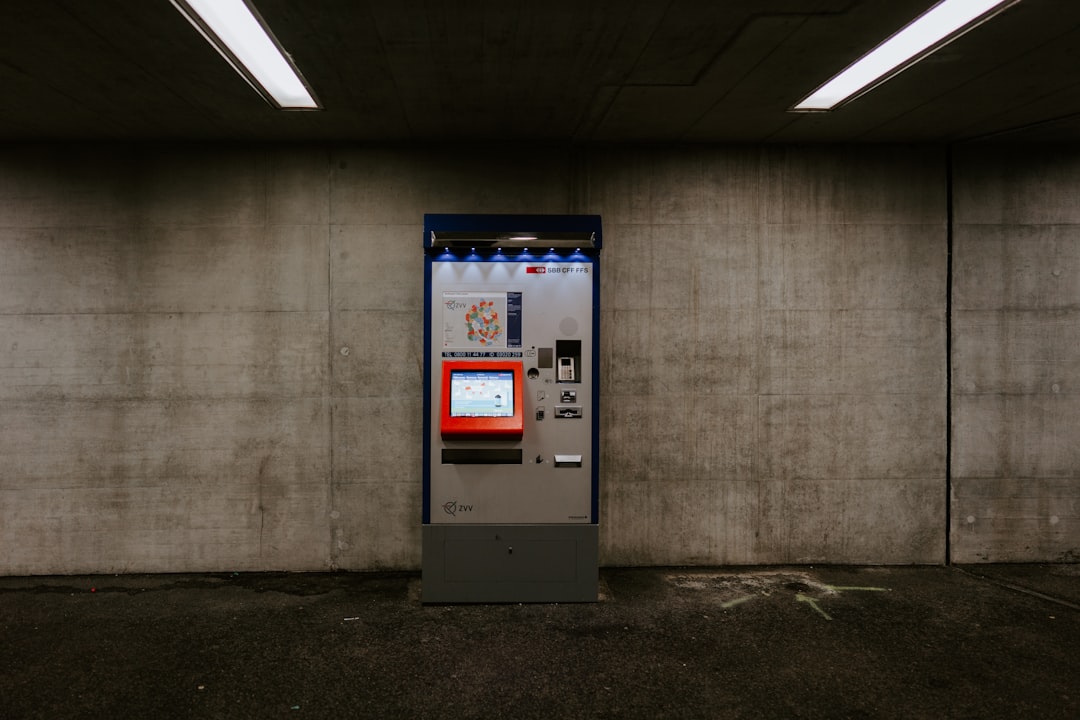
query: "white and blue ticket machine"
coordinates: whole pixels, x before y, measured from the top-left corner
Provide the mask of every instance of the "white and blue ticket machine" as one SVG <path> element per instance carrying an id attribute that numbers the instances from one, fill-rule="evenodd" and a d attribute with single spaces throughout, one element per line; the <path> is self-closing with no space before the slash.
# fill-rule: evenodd
<path id="1" fill-rule="evenodd" d="M 425 278 L 422 551 L 422 600 L 426 602 L 595 602 L 598 591 L 599 419 L 599 257 L 602 244 L 601 219 L 594 215 L 481 215 L 427 214 L 424 231 Z"/>

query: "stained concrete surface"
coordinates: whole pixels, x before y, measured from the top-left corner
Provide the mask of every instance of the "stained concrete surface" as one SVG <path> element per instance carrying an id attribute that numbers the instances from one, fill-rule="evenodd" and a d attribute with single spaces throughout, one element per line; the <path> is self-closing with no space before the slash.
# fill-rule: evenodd
<path id="1" fill-rule="evenodd" d="M 424 606 L 419 601 L 420 577 L 410 573 L 148 575 L 0 578 L 0 718 L 283 718 L 450 718 L 942 718 L 1078 717 L 1080 706 L 1080 565 L 980 566 L 972 567 L 814 567 L 607 569 L 601 572 L 602 600 L 594 604 Z"/>
<path id="2" fill-rule="evenodd" d="M 1080 525 L 1076 522 L 1080 505 L 1080 446 L 1074 441 L 1080 416 L 1080 366 L 1076 354 L 1080 313 L 1080 209 L 1075 194 L 1079 164 L 1051 147 L 1028 150 L 1001 146 L 984 154 L 968 147 L 956 153 L 954 171 L 951 379 L 950 546 L 953 563 L 1076 562 L 1080 557 Z"/>
<path id="3" fill-rule="evenodd" d="M 154 144 L 9 147 L 0 155 L 0 575 L 234 571 L 414 570 L 420 567 L 423 270 L 422 235 L 424 213 L 599 214 L 604 222 L 600 309 L 602 563 L 621 566 L 943 562 L 946 543 L 947 156 L 942 146 L 732 146 L 557 148 L 532 146 L 370 147 L 348 143 L 312 146 Z M 1036 553 L 1075 548 L 1075 521 L 1068 504 L 1034 505 L 1008 516 L 1060 520 L 1024 560 L 1060 559 Z M 1059 413 L 1055 444 L 1038 446 L 1064 459 L 1080 417 Z M 1051 482 L 1023 488 L 1026 497 L 1072 497 Z M 992 528 L 985 511 L 974 507 L 966 540 Z M 1055 202 L 1073 197 L 1064 183 Z"/>

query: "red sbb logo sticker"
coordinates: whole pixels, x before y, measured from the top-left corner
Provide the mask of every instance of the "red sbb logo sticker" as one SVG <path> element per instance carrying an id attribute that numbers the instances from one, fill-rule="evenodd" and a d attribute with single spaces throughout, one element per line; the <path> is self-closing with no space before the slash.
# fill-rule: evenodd
<path id="1" fill-rule="evenodd" d="M 526 274 L 546 274 L 546 267 L 532 266 L 526 266 Z"/>

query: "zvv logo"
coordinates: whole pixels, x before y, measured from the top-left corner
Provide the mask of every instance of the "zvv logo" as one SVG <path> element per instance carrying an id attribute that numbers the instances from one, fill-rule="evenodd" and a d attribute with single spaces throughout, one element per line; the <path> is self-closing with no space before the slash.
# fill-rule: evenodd
<path id="1" fill-rule="evenodd" d="M 470 512 L 474 509 L 472 505 L 457 504 L 457 502 L 452 500 L 447 502 L 442 505 L 444 512 L 454 517 L 459 512 Z"/>

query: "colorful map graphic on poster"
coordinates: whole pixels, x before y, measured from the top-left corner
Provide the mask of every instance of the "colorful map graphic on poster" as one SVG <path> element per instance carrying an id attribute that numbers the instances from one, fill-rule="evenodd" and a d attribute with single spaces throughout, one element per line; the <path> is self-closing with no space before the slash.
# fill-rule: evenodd
<path id="1" fill-rule="evenodd" d="M 443 292 L 443 348 L 507 348 L 506 320 L 507 316 L 507 302 L 506 293 Z"/>
<path id="2" fill-rule="evenodd" d="M 478 304 L 474 304 L 466 311 L 465 324 L 467 332 L 467 340 L 471 343 L 478 343 L 482 346 L 497 346 L 501 342 L 504 346 L 504 328 L 500 319 L 500 314 L 493 301 L 481 300 Z"/>

